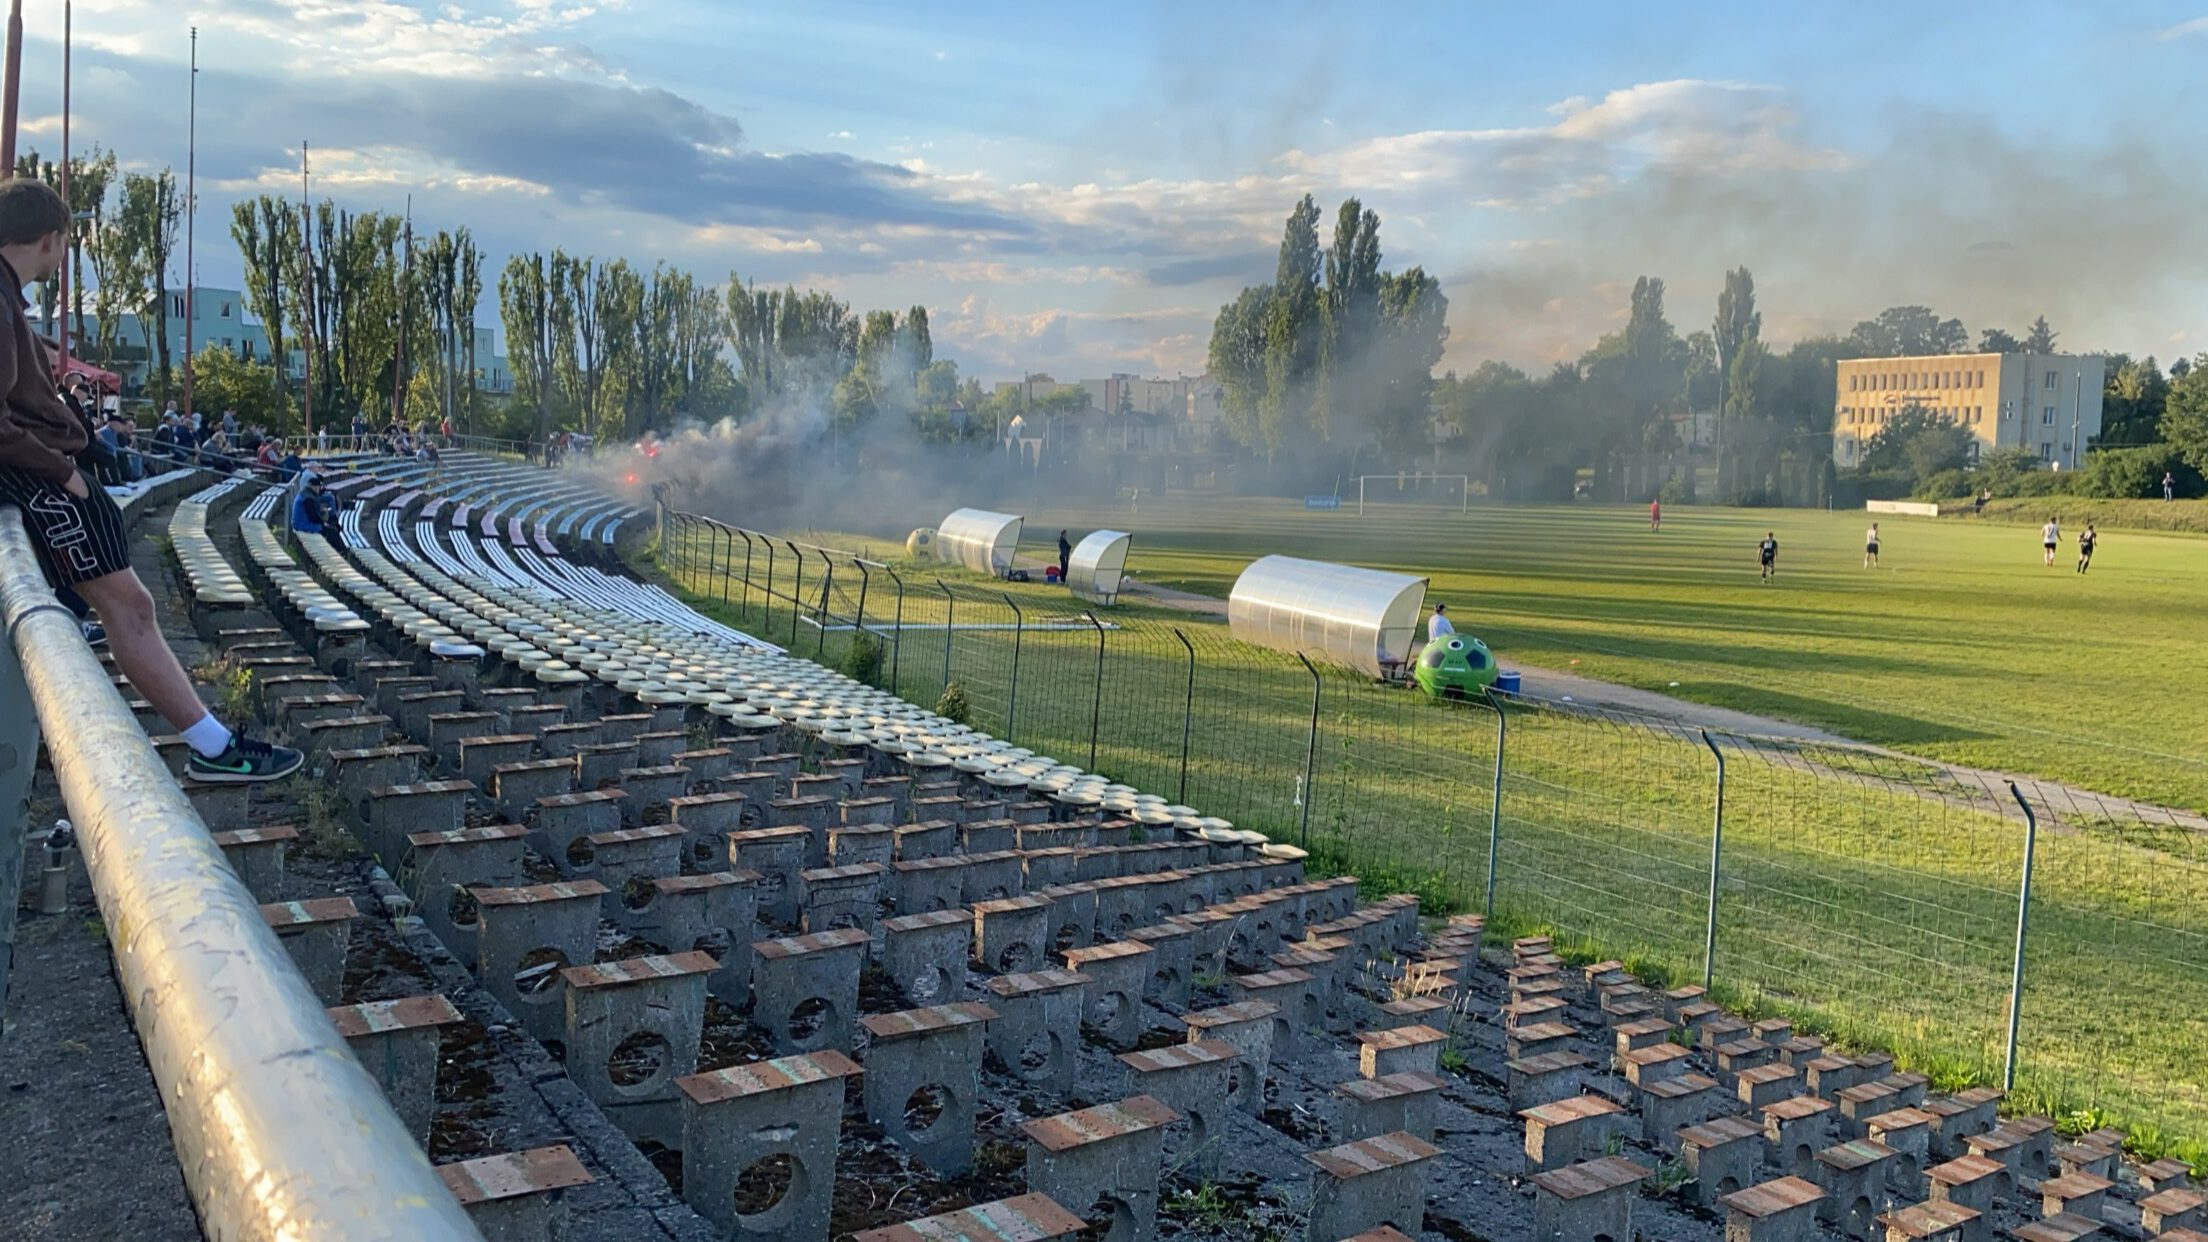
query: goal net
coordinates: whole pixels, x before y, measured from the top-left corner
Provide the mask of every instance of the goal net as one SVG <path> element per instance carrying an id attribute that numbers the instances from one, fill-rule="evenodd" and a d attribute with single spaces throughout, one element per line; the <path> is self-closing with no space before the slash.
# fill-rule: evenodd
<path id="1" fill-rule="evenodd" d="M 1468 511 L 1469 475 L 1411 471 L 1392 473 L 1358 475 L 1358 512 L 1363 515 L 1367 505 L 1401 504 L 1440 508 L 1456 508 L 1460 513 Z"/>

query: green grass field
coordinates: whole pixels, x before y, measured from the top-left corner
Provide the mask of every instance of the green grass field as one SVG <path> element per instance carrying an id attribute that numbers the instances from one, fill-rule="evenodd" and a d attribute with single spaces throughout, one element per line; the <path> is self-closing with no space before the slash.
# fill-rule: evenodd
<path id="1" fill-rule="evenodd" d="M 1941 521 L 1888 526 L 1889 570 L 1860 570 L 1860 522 L 1850 517 L 1697 511 L 1674 516 L 1660 535 L 1620 510 L 1400 511 L 1365 518 L 1244 502 L 1139 513 L 1137 569 L 1147 580 L 1223 596 L 1244 558 L 1225 549 L 1238 541 L 1429 572 L 1446 551 L 1462 567 L 1437 574 L 1437 595 L 1513 659 L 1556 664 L 1742 708 L 1770 711 L 1916 749 L 2042 745 L 2031 730 L 1910 723 L 1922 682 L 1964 697 L 1965 650 L 2000 647 L 1960 628 L 2026 625 L 2043 611 L 2016 598 L 2108 600 L 2126 588 L 2180 594 L 2130 567 L 2103 579 L 2040 569 L 2036 547 L 1994 566 L 2037 531 Z M 900 562 L 907 585 L 895 688 L 931 705 L 948 677 L 965 689 L 977 727 L 1173 797 L 1189 803 L 1294 841 L 1305 831 L 1318 859 L 1384 890 L 1416 890 L 1435 909 L 1479 909 L 1485 897 L 1495 751 L 1493 715 L 1336 675 L 1321 682 L 1317 752 L 1309 755 L 1313 681 L 1293 659 L 1229 643 L 1220 627 L 1144 605 L 1113 609 L 1100 672 L 1094 630 L 1043 628 L 1074 619 L 1078 606 L 1053 587 L 1009 585 Z M 1783 1013 L 1856 1046 L 1888 1047 L 1945 1086 L 1998 1080 L 2022 844 L 2021 823 L 1921 765 L 1848 751 L 1735 750 L 1730 763 L 1715 986 L 1723 1000 L 1752 1014 Z M 2149 1150 L 2182 1150 L 2208 1131 L 2208 1089 L 2193 1031 L 2208 990 L 2208 848 L 2186 830 L 2072 816 L 2041 835 L 2017 1102 L 2022 1107 L 2132 1123 Z M 1506 748 L 1496 877 L 1498 929 L 1543 928 L 1589 955 L 1621 957 L 1650 979 L 1700 980 L 1716 761 L 1691 734 L 1536 710 L 1514 712 Z M 792 639 L 792 609 L 726 575 L 694 566 L 677 580 L 710 609 L 781 643 Z M 2037 709 L 2068 730 L 2098 722 L 2061 714 L 2052 676 L 2065 660 L 2043 655 L 2028 685 L 2016 665 L 1978 679 L 2006 723 Z M 797 623 L 795 651 L 836 663 L 850 637 Z M 1757 585 L 1752 545 L 1767 527 L 1779 530 L 1782 582 Z M 875 570 L 865 611 L 870 629 L 890 630 L 894 593 Z M 1909 566 L 1918 539 L 1962 540 L 1937 574 Z M 831 614 L 851 615 L 858 585 L 846 564 L 829 592 Z M 1937 603 L 1982 597 L 1980 609 L 1943 633 Z M 1883 659 L 1875 667 L 1820 668 L 1826 646 Z M 2171 632 L 2161 653 L 2131 656 L 2149 668 L 2173 668 L 2184 643 Z M 2175 565 L 2208 545 L 2168 538 L 2156 552 Z M 2131 752 L 2102 747 L 2094 771 L 2129 772 Z M 799 594 L 817 601 L 825 578 L 814 556 Z M 1128 525 L 1126 514 L 1093 513 L 1067 523 Z M 1014 643 L 1009 593 L 1029 626 Z M 790 592 L 793 567 L 784 553 L 776 589 Z M 2172 738 L 2140 725 L 2142 750 Z M 1979 583 L 1968 591 L 1940 585 L 1946 573 Z"/>
<path id="2" fill-rule="evenodd" d="M 2036 513 L 2030 526 L 1968 519 L 1880 518 L 1884 544 L 1880 569 L 1861 568 L 1865 514 L 1674 507 L 1652 535 L 1643 509 L 1596 507 L 1473 508 L 1469 515 L 1412 505 L 1313 513 L 1285 500 L 1179 498 L 1139 510 L 1072 510 L 1030 517 L 1025 554 L 1044 557 L 1059 526 L 1134 530 L 1130 568 L 1142 581 L 1223 597 L 1247 561 L 1271 551 L 1431 576 L 1430 599 L 1448 601 L 1459 627 L 1485 637 L 1505 663 L 1567 670 L 1719 706 L 1779 717 L 1936 759 L 2059 779 L 2099 791 L 2194 809 L 2208 808 L 2208 699 L 2187 689 L 2208 625 L 2208 537 L 2106 530 L 2091 573 L 2075 575 L 2071 523 L 2056 569 L 2041 566 Z M 1781 543 L 1779 580 L 1759 586 L 1753 548 L 1768 529 Z"/>

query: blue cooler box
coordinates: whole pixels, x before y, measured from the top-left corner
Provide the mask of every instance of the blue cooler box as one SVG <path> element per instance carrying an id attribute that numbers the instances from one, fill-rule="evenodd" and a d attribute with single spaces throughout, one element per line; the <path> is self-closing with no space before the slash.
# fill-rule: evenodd
<path id="1" fill-rule="evenodd" d="M 1516 695 L 1520 693 L 1521 681 L 1520 674 L 1513 670 L 1499 671 L 1493 688 L 1500 692 Z"/>

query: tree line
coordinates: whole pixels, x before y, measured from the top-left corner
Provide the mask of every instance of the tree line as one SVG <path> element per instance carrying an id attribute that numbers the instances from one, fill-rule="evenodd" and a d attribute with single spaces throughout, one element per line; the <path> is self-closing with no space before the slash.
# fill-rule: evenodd
<path id="1" fill-rule="evenodd" d="M 1915 481 L 1962 467 L 1969 434 L 1922 410 L 1875 435 L 1863 467 L 1843 475 L 1832 463 L 1836 365 L 1845 359 L 1971 352 L 1973 341 L 1961 320 L 1918 305 L 1890 307 L 1844 334 L 1807 337 L 1780 349 L 1764 342 L 1753 274 L 1745 266 L 1726 272 L 1708 328 L 1680 333 L 1668 316 L 1664 280 L 1648 274 L 1634 280 L 1624 327 L 1537 375 L 1498 360 L 1432 378 L 1446 335 L 1444 297 L 1420 269 L 1393 276 L 1379 270 L 1378 217 L 1353 198 L 1341 205 L 1330 246 L 1318 243 L 1318 208 L 1307 194 L 1286 218 L 1274 281 L 1246 288 L 1215 317 L 1209 347 L 1210 368 L 1223 393 L 1222 425 L 1238 446 L 1269 463 L 1289 455 L 1311 463 L 1290 486 L 1327 471 L 1416 467 L 1466 472 L 1495 497 L 1567 500 L 1585 488 L 1606 500 L 1695 499 L 1699 463 L 1714 464 L 1715 500 L 1736 504 L 1822 505 L 1839 491 L 1898 474 Z M 2165 378 L 2153 360 L 2108 353 L 2101 447 L 2182 446 L 2197 436 L 2196 466 L 2208 466 L 2208 400 L 2189 405 L 2183 362 Z M 2058 332 L 2041 315 L 2020 331 L 1986 326 L 1975 339 L 1977 352 L 2049 354 L 2059 347 Z"/>

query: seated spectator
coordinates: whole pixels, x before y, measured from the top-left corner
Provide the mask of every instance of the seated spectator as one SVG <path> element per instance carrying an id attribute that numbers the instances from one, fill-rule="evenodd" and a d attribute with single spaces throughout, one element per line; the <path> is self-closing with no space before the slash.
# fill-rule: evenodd
<path id="1" fill-rule="evenodd" d="M 291 528 L 298 535 L 320 535 L 334 540 L 337 534 L 333 529 L 337 524 L 337 500 L 327 490 L 325 482 L 320 475 L 310 472 L 303 487 L 294 500 L 291 515 Z"/>

